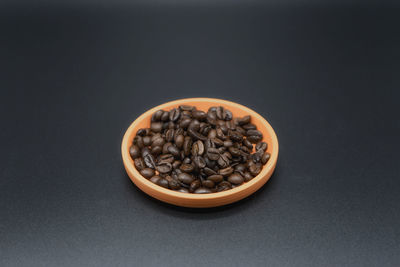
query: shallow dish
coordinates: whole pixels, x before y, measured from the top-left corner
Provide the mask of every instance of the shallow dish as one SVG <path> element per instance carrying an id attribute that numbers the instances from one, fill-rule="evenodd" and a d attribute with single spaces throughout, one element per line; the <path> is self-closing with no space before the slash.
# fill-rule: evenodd
<path id="1" fill-rule="evenodd" d="M 127 173 L 134 184 L 147 194 L 157 199 L 177 206 L 203 208 L 221 206 L 238 201 L 252 194 L 264 185 L 270 178 L 276 166 L 278 155 L 278 141 L 275 132 L 268 122 L 261 116 L 252 110 L 246 107 L 236 103 L 224 100 L 209 98 L 188 98 L 165 103 L 149 110 L 137 118 L 128 128 L 123 138 L 121 149 L 123 162 Z M 201 194 L 183 193 L 164 188 L 153 183 L 141 175 L 136 169 L 129 153 L 129 148 L 138 129 L 143 128 L 148 128 L 150 125 L 150 119 L 152 114 L 159 109 L 169 110 L 173 108 L 177 108 L 180 105 L 191 105 L 195 106 L 200 110 L 206 111 L 213 106 L 222 106 L 228 109 L 233 113 L 234 117 L 241 117 L 247 115 L 251 115 L 251 122 L 257 126 L 257 129 L 263 133 L 263 141 L 268 143 L 268 151 L 271 155 L 270 159 L 259 174 L 251 180 L 235 188 L 217 193 Z"/>

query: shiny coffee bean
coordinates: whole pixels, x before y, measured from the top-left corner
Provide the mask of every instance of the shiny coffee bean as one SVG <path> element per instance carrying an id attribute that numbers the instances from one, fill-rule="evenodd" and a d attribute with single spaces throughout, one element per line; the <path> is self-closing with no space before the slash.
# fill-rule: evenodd
<path id="1" fill-rule="evenodd" d="M 157 182 L 162 178 L 158 176 L 154 176 L 150 178 L 150 181 L 154 183 L 155 184 L 159 183 Z"/>
<path id="2" fill-rule="evenodd" d="M 247 138 L 250 142 L 254 144 L 259 142 L 261 141 L 263 136 L 261 132 L 257 130 L 249 130 L 246 132 Z"/>
<path id="3" fill-rule="evenodd" d="M 248 116 L 245 116 L 239 119 L 238 122 L 239 125 L 244 125 L 250 123 L 251 119 L 251 116 L 247 115 Z"/>
<path id="4" fill-rule="evenodd" d="M 256 164 L 251 165 L 249 168 L 250 173 L 254 176 L 258 175 L 261 172 L 262 166 L 260 163 L 256 163 Z"/>
<path id="5" fill-rule="evenodd" d="M 202 186 L 209 188 L 213 188 L 215 185 L 215 183 L 211 180 L 205 180 L 202 182 Z"/>
<path id="6" fill-rule="evenodd" d="M 177 189 L 176 190 L 176 191 L 184 193 L 189 193 L 189 190 L 186 188 L 182 187 Z"/>
<path id="7" fill-rule="evenodd" d="M 201 186 L 201 184 L 200 180 L 195 180 L 190 184 L 189 191 L 189 192 L 193 192 Z"/>
<path id="8" fill-rule="evenodd" d="M 256 151 L 260 150 L 260 149 L 264 152 L 267 150 L 268 146 L 269 145 L 265 142 L 260 142 L 256 144 L 256 148 L 255 146 Z"/>
<path id="9" fill-rule="evenodd" d="M 266 152 L 265 152 L 262 157 L 261 161 L 264 166 L 268 161 L 270 158 L 270 153 Z"/>
<path id="10" fill-rule="evenodd" d="M 191 111 L 195 109 L 195 107 L 190 105 L 180 105 L 179 108 L 180 110 L 185 111 Z"/>
<path id="11" fill-rule="evenodd" d="M 174 156 L 175 158 L 179 158 L 180 156 L 180 150 L 174 145 L 172 145 L 168 147 L 168 152 Z"/>
<path id="12" fill-rule="evenodd" d="M 151 144 L 152 147 L 158 146 L 162 146 L 161 147 L 165 144 L 165 140 L 161 137 L 157 138 L 154 140 L 153 141 Z"/>
<path id="13" fill-rule="evenodd" d="M 135 136 L 134 141 L 133 139 L 133 144 L 137 145 L 140 149 L 144 147 L 143 140 L 144 139 L 140 136 Z"/>
<path id="14" fill-rule="evenodd" d="M 201 187 L 197 189 L 193 192 L 196 194 L 204 194 L 211 193 L 211 190 L 207 188 Z"/>
<path id="15" fill-rule="evenodd" d="M 175 144 L 180 150 L 183 146 L 184 142 L 184 136 L 185 135 L 181 134 L 175 137 Z"/>
<path id="16" fill-rule="evenodd" d="M 172 109 L 169 113 L 169 117 L 170 121 L 173 121 L 174 122 L 178 120 L 180 116 L 180 110 L 175 108 L 176 109 Z"/>
<path id="17" fill-rule="evenodd" d="M 199 156 L 195 156 L 193 159 L 193 162 L 198 169 L 202 169 L 202 168 L 206 167 L 206 163 L 203 157 Z"/>
<path id="18" fill-rule="evenodd" d="M 184 163 L 182 164 L 181 164 L 179 168 L 180 168 L 181 171 L 188 173 L 192 172 L 194 170 L 194 166 L 192 164 L 188 164 Z"/>
<path id="19" fill-rule="evenodd" d="M 178 180 L 185 184 L 190 185 L 194 180 L 193 176 L 189 174 L 183 172 L 178 175 Z"/>
<path id="20" fill-rule="evenodd" d="M 133 158 L 131 159 L 135 159 L 139 157 L 141 153 L 140 154 L 140 150 L 138 146 L 136 145 L 132 145 L 129 150 L 130 156 Z"/>
<path id="21" fill-rule="evenodd" d="M 214 174 L 216 175 L 211 175 L 207 177 L 207 179 L 213 181 L 214 183 L 218 183 L 222 181 L 223 180 L 223 176 L 222 175 Z"/>
<path id="22" fill-rule="evenodd" d="M 165 179 L 159 179 L 157 182 L 158 185 L 162 187 L 167 188 L 169 187 L 169 182 Z"/>
<path id="23" fill-rule="evenodd" d="M 141 175 L 148 179 L 154 176 L 155 173 L 153 169 L 149 168 L 145 168 L 140 171 Z"/>
<path id="24" fill-rule="evenodd" d="M 156 166 L 156 170 L 160 173 L 168 173 L 172 171 L 172 164 L 167 162 L 164 162 Z"/>
<path id="25" fill-rule="evenodd" d="M 192 112 L 192 114 L 193 118 L 194 118 L 200 121 L 205 121 L 207 117 L 207 113 L 203 112 L 205 111 L 196 110 Z"/>
<path id="26" fill-rule="evenodd" d="M 223 168 L 225 169 L 220 169 L 218 172 L 218 174 L 226 177 L 232 174 L 234 170 L 230 165 L 229 167 Z"/>
<path id="27" fill-rule="evenodd" d="M 175 130 L 173 129 L 168 129 L 165 134 L 165 138 L 167 142 L 172 142 L 174 139 L 175 134 Z"/>
<path id="28" fill-rule="evenodd" d="M 253 145 L 248 139 L 244 139 L 242 143 L 243 143 L 243 145 L 247 147 L 250 151 L 253 150 Z"/>
<path id="29" fill-rule="evenodd" d="M 244 182 L 244 178 L 238 173 L 234 173 L 232 174 L 228 177 L 228 181 L 232 184 L 238 185 L 243 183 Z"/>
<path id="30" fill-rule="evenodd" d="M 160 155 L 162 151 L 162 147 L 160 146 L 156 146 L 151 149 L 151 154 L 155 156 L 159 155 L 159 153 Z"/>
<path id="31" fill-rule="evenodd" d="M 181 161 L 179 160 L 175 160 L 172 164 L 172 168 L 175 169 L 180 168 L 181 164 Z"/>
<path id="32" fill-rule="evenodd" d="M 147 128 L 142 128 L 137 131 L 137 135 L 142 136 L 142 137 L 146 135 L 148 135 L 149 132 Z"/>
<path id="33" fill-rule="evenodd" d="M 157 111 L 152 115 L 151 120 L 153 122 L 160 121 L 161 117 L 164 112 L 163 110 L 159 110 Z"/>
<path id="34" fill-rule="evenodd" d="M 253 180 L 253 175 L 250 174 L 250 172 L 245 172 L 243 176 L 244 177 L 244 181 L 247 182 L 251 180 L 252 178 Z"/>
<path id="35" fill-rule="evenodd" d="M 218 149 L 214 148 L 208 148 L 207 152 L 206 153 L 207 157 L 211 160 L 215 160 L 214 161 L 219 159 L 220 155 Z"/>
<path id="36" fill-rule="evenodd" d="M 137 158 L 134 160 L 134 164 L 137 170 L 140 171 L 144 169 L 145 168 L 146 168 L 144 161 L 142 158 Z"/>
<path id="37" fill-rule="evenodd" d="M 197 140 L 199 141 L 194 142 L 192 146 L 192 155 L 195 156 L 199 155 L 201 156 L 204 152 L 204 145 L 202 141 L 201 140 Z"/>
<path id="38" fill-rule="evenodd" d="M 246 130 L 246 131 L 249 130 L 254 130 L 258 128 L 253 124 L 249 123 L 248 124 L 242 125 L 242 128 Z"/>
<path id="39" fill-rule="evenodd" d="M 163 129 L 163 124 L 160 122 L 152 122 L 150 126 L 150 129 L 154 132 L 158 133 L 162 131 L 161 130 Z"/>

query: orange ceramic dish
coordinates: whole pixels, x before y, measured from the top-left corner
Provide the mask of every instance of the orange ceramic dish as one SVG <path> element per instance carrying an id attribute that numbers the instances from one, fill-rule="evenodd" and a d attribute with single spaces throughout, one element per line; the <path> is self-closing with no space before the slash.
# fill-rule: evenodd
<path id="1" fill-rule="evenodd" d="M 143 191 L 149 195 L 162 201 L 179 206 L 201 208 L 221 206 L 238 201 L 252 194 L 264 185 L 270 178 L 276 166 L 278 155 L 278 141 L 275 132 L 268 122 L 261 116 L 252 110 L 239 104 L 224 100 L 208 98 L 191 98 L 187 99 L 183 99 L 170 102 L 157 106 L 146 112 L 136 119 L 130 126 L 123 137 L 121 149 L 123 162 L 127 173 L 132 181 Z M 163 109 L 168 111 L 180 105 L 191 105 L 195 106 L 200 110 L 206 111 L 213 106 L 222 106 L 228 109 L 233 113 L 234 117 L 242 117 L 246 115 L 251 115 L 251 122 L 257 126 L 257 129 L 263 133 L 263 141 L 268 143 L 268 151 L 271 155 L 270 159 L 259 174 L 251 180 L 235 188 L 225 191 L 215 193 L 201 194 L 183 193 L 164 188 L 153 183 L 141 175 L 136 169 L 129 153 L 129 149 L 138 129 L 143 128 L 148 128 L 150 125 L 150 119 L 152 114 L 159 109 Z"/>

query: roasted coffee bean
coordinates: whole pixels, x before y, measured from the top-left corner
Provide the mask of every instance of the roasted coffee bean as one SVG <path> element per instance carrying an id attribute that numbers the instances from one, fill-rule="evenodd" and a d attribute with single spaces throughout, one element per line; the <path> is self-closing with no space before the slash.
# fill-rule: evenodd
<path id="1" fill-rule="evenodd" d="M 214 174 L 216 175 L 211 175 L 207 177 L 207 179 L 213 181 L 214 183 L 218 183 L 222 181 L 223 180 L 223 176 L 222 175 Z"/>
<path id="2" fill-rule="evenodd" d="M 181 161 L 179 160 L 175 160 L 172 164 L 172 168 L 175 169 L 180 168 L 181 164 Z"/>
<path id="3" fill-rule="evenodd" d="M 170 145 L 171 147 L 172 143 L 167 142 L 169 143 L 165 143 L 162 148 L 162 153 L 164 154 L 168 154 L 168 152 L 169 154 L 168 149 Z"/>
<path id="4" fill-rule="evenodd" d="M 202 185 L 205 187 L 209 188 L 213 188 L 215 185 L 215 183 L 211 180 L 204 180 L 203 182 L 202 180 Z"/>
<path id="5" fill-rule="evenodd" d="M 168 188 L 169 183 L 167 183 L 169 182 L 165 179 L 162 178 L 158 180 L 157 183 L 159 186 L 166 188 Z"/>
<path id="6" fill-rule="evenodd" d="M 160 164 L 156 166 L 156 170 L 160 173 L 168 173 L 172 171 L 172 164 L 167 162 L 164 162 L 160 163 Z"/>
<path id="7" fill-rule="evenodd" d="M 140 136 L 135 136 L 134 141 L 133 139 L 133 144 L 137 145 L 140 149 L 144 147 L 143 140 L 144 139 Z"/>
<path id="8" fill-rule="evenodd" d="M 202 121 L 206 120 L 207 116 L 207 115 L 204 111 L 196 110 L 194 111 L 192 111 L 192 115 L 194 119 L 196 119 L 200 121 Z"/>
<path id="9" fill-rule="evenodd" d="M 179 182 L 173 179 L 169 181 L 168 182 L 169 188 L 175 190 L 179 189 L 181 187 Z"/>
<path id="10" fill-rule="evenodd" d="M 163 124 L 160 122 L 152 122 L 150 127 L 152 131 L 157 133 L 161 132 L 163 128 Z"/>
<path id="11" fill-rule="evenodd" d="M 259 174 L 261 172 L 262 166 L 260 163 L 255 163 L 257 164 L 251 164 L 253 165 L 249 166 L 249 170 L 252 175 L 255 176 Z"/>
<path id="12" fill-rule="evenodd" d="M 219 192 L 228 190 L 232 188 L 232 185 L 227 181 L 224 181 L 220 182 L 217 186 L 217 191 Z"/>
<path id="13" fill-rule="evenodd" d="M 238 122 L 239 125 L 244 125 L 250 123 L 251 119 L 252 118 L 248 115 L 246 116 L 245 116 L 239 119 Z"/>
<path id="14" fill-rule="evenodd" d="M 169 117 L 170 121 L 173 121 L 174 122 L 178 120 L 180 116 L 180 110 L 175 108 L 173 109 L 169 112 Z"/>
<path id="15" fill-rule="evenodd" d="M 155 164 L 156 166 L 155 161 L 153 155 L 151 153 L 147 153 L 149 154 L 146 154 L 142 156 L 144 161 L 145 165 L 149 168 L 155 169 Z"/>
<path id="16" fill-rule="evenodd" d="M 152 115 L 151 120 L 153 122 L 160 121 L 161 117 L 164 112 L 163 110 L 159 110 L 157 111 Z"/>
<path id="17" fill-rule="evenodd" d="M 136 145 L 132 145 L 129 150 L 130 155 L 132 159 L 135 159 L 139 157 L 141 153 L 140 152 L 140 151 L 139 147 Z"/>
<path id="18" fill-rule="evenodd" d="M 237 148 L 233 147 L 229 147 L 229 151 L 232 156 L 237 157 L 241 155 L 240 150 Z"/>
<path id="19" fill-rule="evenodd" d="M 184 172 L 189 173 L 193 171 L 194 170 L 194 166 L 191 164 L 184 163 L 182 164 L 181 164 L 179 168 Z"/>
<path id="20" fill-rule="evenodd" d="M 165 122 L 169 120 L 169 112 L 166 111 L 165 110 L 160 118 L 161 121 Z"/>
<path id="21" fill-rule="evenodd" d="M 208 176 L 212 175 L 217 174 L 214 170 L 208 167 L 205 167 L 203 170 L 206 175 Z M 205 159 L 206 163 L 207 165 L 207 159 Z"/>
<path id="22" fill-rule="evenodd" d="M 246 168 L 247 167 L 243 164 L 240 164 L 236 165 L 234 169 L 236 173 L 237 172 L 243 174 L 245 172 Z"/>
<path id="23" fill-rule="evenodd" d="M 230 165 L 229 167 L 223 168 L 225 169 L 220 169 L 218 172 L 218 174 L 226 177 L 227 176 L 228 176 L 233 173 L 234 170 L 233 169 Z"/>
<path id="24" fill-rule="evenodd" d="M 259 142 L 261 141 L 263 136 L 261 132 L 257 130 L 249 130 L 246 132 L 247 138 L 250 142 L 254 144 Z"/>
<path id="25" fill-rule="evenodd" d="M 243 145 L 247 147 L 250 151 L 253 150 L 253 145 L 249 140 L 245 139 L 244 139 L 242 143 L 243 143 Z"/>
<path id="26" fill-rule="evenodd" d="M 145 168 L 140 171 L 141 175 L 148 179 L 154 176 L 155 173 L 153 169 L 151 168 Z"/>
<path id="27" fill-rule="evenodd" d="M 223 114 L 224 108 L 222 106 L 218 106 L 216 109 L 216 115 L 218 119 L 223 120 L 224 118 Z"/>
<path id="28" fill-rule="evenodd" d="M 208 148 L 207 153 L 206 152 L 207 157 L 211 160 L 215 160 L 214 161 L 219 159 L 220 155 L 218 149 L 214 148 Z"/>
<path id="29" fill-rule="evenodd" d="M 228 121 L 232 120 L 233 116 L 232 112 L 226 109 L 224 109 L 224 115 L 223 113 L 224 120 Z"/>
<path id="30" fill-rule="evenodd" d="M 199 155 L 201 156 L 204 152 L 204 145 L 202 141 L 201 140 L 197 140 L 199 141 L 194 142 L 192 146 L 192 155 L 196 156 Z"/>
<path id="31" fill-rule="evenodd" d="M 149 132 L 147 128 L 142 128 L 137 131 L 137 135 L 142 136 L 142 137 L 148 134 Z"/>
<path id="32" fill-rule="evenodd" d="M 162 146 L 161 147 L 165 144 L 165 140 L 161 137 L 157 138 L 154 140 L 153 141 L 151 144 L 152 147 L 158 146 Z"/>
<path id="33" fill-rule="evenodd" d="M 188 129 L 188 134 L 195 140 L 199 140 L 206 141 L 207 139 L 207 137 L 206 137 L 193 129 Z"/>
<path id="34" fill-rule="evenodd" d="M 216 129 L 216 138 L 218 138 L 222 140 L 226 139 L 225 135 L 221 128 L 220 127 Z"/>
<path id="35" fill-rule="evenodd" d="M 143 138 L 143 142 L 144 146 L 149 146 L 151 143 L 151 137 L 149 136 L 144 136 Z"/>
<path id="36" fill-rule="evenodd" d="M 173 163 L 174 161 L 175 160 L 173 155 L 171 154 L 164 154 L 159 157 L 159 161 L 157 162 L 161 163 L 162 162 Z"/>
<path id="37" fill-rule="evenodd" d="M 151 152 L 152 155 L 156 156 L 160 154 L 161 154 L 162 150 L 162 147 L 160 146 L 154 146 L 156 147 L 152 147 Z"/>
<path id="38" fill-rule="evenodd" d="M 188 127 L 188 130 L 191 130 L 196 132 L 200 130 L 200 122 L 197 120 L 195 119 L 191 121 Z"/>
<path id="39" fill-rule="evenodd" d="M 150 181 L 156 184 L 158 183 L 158 181 L 162 178 L 158 176 L 154 176 L 150 178 Z"/>
<path id="40" fill-rule="evenodd" d="M 231 131 L 230 130 L 229 135 L 232 141 L 238 142 L 242 142 L 243 138 L 243 135 L 237 131 Z"/>
<path id="41" fill-rule="evenodd" d="M 203 124 L 200 128 L 200 133 L 205 136 L 208 136 L 209 133 L 212 129 L 210 125 L 206 124 L 204 126 Z"/>
<path id="42" fill-rule="evenodd" d="M 199 188 L 194 191 L 195 194 L 203 194 L 212 193 L 212 191 L 210 189 L 202 187 Z"/>
<path id="43" fill-rule="evenodd" d="M 266 152 L 265 152 L 262 157 L 261 161 L 264 166 L 268 161 L 270 158 L 270 153 Z"/>
<path id="44" fill-rule="evenodd" d="M 175 144 L 180 150 L 183 146 L 184 142 L 184 136 L 185 135 L 181 134 L 175 137 Z"/>
<path id="45" fill-rule="evenodd" d="M 178 180 L 185 184 L 190 185 L 194 180 L 193 176 L 187 173 L 183 173 L 185 172 L 178 174 Z"/>
<path id="46" fill-rule="evenodd" d="M 176 191 L 184 193 L 189 193 L 189 190 L 187 188 L 181 187 L 182 188 L 178 188 Z"/>
<path id="47" fill-rule="evenodd" d="M 253 180 L 253 176 L 249 173 L 251 172 L 245 172 L 243 176 L 244 177 L 244 181 L 247 182 L 251 180 L 252 178 Z"/>
<path id="48" fill-rule="evenodd" d="M 191 118 L 186 118 L 188 117 L 184 118 L 180 121 L 179 126 L 183 129 L 189 128 L 188 127 L 190 124 L 192 120 Z"/>
<path id="49" fill-rule="evenodd" d="M 223 146 L 224 145 L 224 141 L 220 140 L 222 139 L 216 138 L 211 139 L 211 141 L 217 146 Z"/>
<path id="50" fill-rule="evenodd" d="M 223 147 L 219 147 L 218 150 L 220 154 L 224 154 L 222 153 L 226 152 L 226 147 L 222 146 Z"/>
<path id="51" fill-rule="evenodd" d="M 134 160 L 134 164 L 137 170 L 140 171 L 144 169 L 145 168 L 146 168 L 145 164 L 142 158 L 137 158 Z"/>
<path id="52" fill-rule="evenodd" d="M 216 138 L 217 134 L 216 130 L 214 129 L 212 129 L 208 134 L 208 139 L 211 139 Z"/>
<path id="53" fill-rule="evenodd" d="M 172 142 L 174 139 L 175 130 L 173 129 L 168 129 L 165 134 L 166 141 L 168 142 Z"/>
<path id="54" fill-rule="evenodd" d="M 184 158 L 183 163 L 188 164 L 192 163 L 191 162 L 191 159 L 189 157 L 185 157 L 187 158 Z"/>
<path id="55" fill-rule="evenodd" d="M 257 152 L 259 150 L 261 149 L 263 152 L 267 150 L 268 146 L 269 145 L 265 142 L 260 142 L 258 143 L 257 144 L 255 148 Z"/>
<path id="56" fill-rule="evenodd" d="M 248 130 L 254 130 L 258 128 L 253 124 L 249 123 L 248 124 L 242 125 L 242 128 L 247 131 Z"/>
<path id="57" fill-rule="evenodd" d="M 238 185 L 243 183 L 244 182 L 244 178 L 238 173 L 234 173 L 232 174 L 228 177 L 228 181 L 232 184 Z"/>
<path id="58" fill-rule="evenodd" d="M 186 136 L 184 139 L 183 149 L 186 156 L 188 156 L 189 155 L 191 151 L 192 143 L 193 142 L 191 138 L 192 137 Z"/>
<path id="59" fill-rule="evenodd" d="M 181 105 L 179 106 L 180 110 L 185 111 L 191 111 L 195 109 L 195 107 L 190 105 Z"/>
<path id="60" fill-rule="evenodd" d="M 197 168 L 201 169 L 205 167 L 206 167 L 206 163 L 203 157 L 199 156 L 195 156 L 193 160 L 193 162 Z"/>
<path id="61" fill-rule="evenodd" d="M 215 126 L 217 122 L 217 118 L 215 112 L 209 111 L 207 113 L 206 121 L 211 125 Z"/>
<path id="62" fill-rule="evenodd" d="M 195 180 L 190 184 L 189 191 L 189 192 L 193 192 L 198 188 L 202 185 L 201 184 L 200 180 Z"/>
<path id="63" fill-rule="evenodd" d="M 168 152 L 172 154 L 175 158 L 179 158 L 180 157 L 180 153 L 179 149 L 174 145 L 172 145 L 168 147 Z"/>
<path id="64" fill-rule="evenodd" d="M 226 168 L 229 164 L 229 159 L 225 156 L 227 155 L 220 155 L 220 156 L 217 161 L 219 166 L 222 168 Z"/>
<path id="65" fill-rule="evenodd" d="M 256 163 L 261 162 L 262 157 L 264 153 L 261 149 L 259 150 L 255 153 L 251 155 L 251 157 L 253 161 L 254 162 Z"/>
<path id="66" fill-rule="evenodd" d="M 228 148 L 233 146 L 233 142 L 229 140 L 224 141 L 224 145 L 223 143 L 224 147 L 227 147 Z"/>

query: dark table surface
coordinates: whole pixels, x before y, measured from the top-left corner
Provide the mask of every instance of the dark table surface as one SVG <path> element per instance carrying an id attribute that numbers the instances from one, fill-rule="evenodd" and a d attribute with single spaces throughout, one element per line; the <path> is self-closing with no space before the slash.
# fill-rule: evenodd
<path id="1" fill-rule="evenodd" d="M 400 258 L 400 135 L 399 80 L 400 62 L 399 8 L 371 5 L 289 6 L 162 6 L 43 6 L 36 7 L 12 6 L 0 8 L 0 266 L 399 266 Z M 280 156 L 275 174 L 263 188 L 245 200 L 225 207 L 201 210 L 174 207 L 150 198 L 133 185 L 124 171 L 120 154 L 120 143 L 125 130 L 135 118 L 149 108 L 167 101 L 187 97 L 213 97 L 226 99 L 246 105 L 263 115 L 275 129 L 280 143 Z"/>

